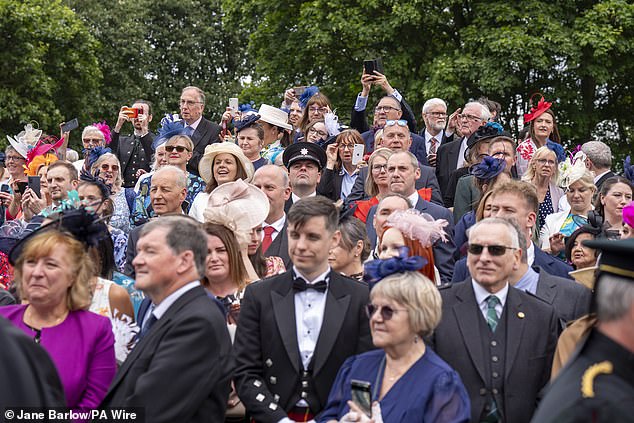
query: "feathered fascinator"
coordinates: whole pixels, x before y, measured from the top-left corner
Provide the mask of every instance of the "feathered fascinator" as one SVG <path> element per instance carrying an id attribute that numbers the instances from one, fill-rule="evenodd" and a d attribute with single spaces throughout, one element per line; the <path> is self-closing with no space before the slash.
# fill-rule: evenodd
<path id="1" fill-rule="evenodd" d="M 5 222 L 0 228 L 0 252 L 8 255 L 12 248 L 16 245 L 18 241 L 26 236 L 38 227 L 37 225 L 28 223 L 20 219 L 13 219 Z"/>
<path id="2" fill-rule="evenodd" d="M 260 119 L 260 115 L 256 113 L 257 114 L 251 114 L 249 115 L 245 118 L 235 123 L 235 127 L 238 133 L 244 129 L 249 127 Z"/>
<path id="3" fill-rule="evenodd" d="M 36 129 L 30 123 L 25 126 L 23 131 L 22 131 L 14 137 L 6 136 L 11 145 L 23 158 L 27 158 L 28 151 L 36 145 L 38 141 L 42 134 L 42 130 Z"/>
<path id="4" fill-rule="evenodd" d="M 27 242 L 34 236 L 40 233 L 47 231 L 55 230 L 67 233 L 88 247 L 97 246 L 99 242 L 109 236 L 108 228 L 104 222 L 91 210 L 82 205 L 78 207 L 72 207 L 67 203 L 61 210 L 47 217 L 53 221 L 39 227 L 17 242 L 17 244 L 10 250 L 9 257 L 11 264 L 15 265 L 16 262 Z M 68 194 L 74 193 L 73 198 L 74 196 L 78 202 L 78 195 L 76 191 L 72 191 Z M 71 200 L 75 203 L 75 199 Z"/>
<path id="5" fill-rule="evenodd" d="M 356 203 L 353 203 L 349 204 L 342 204 L 339 215 L 339 219 L 338 221 L 339 225 L 340 225 L 353 217 L 357 207 Z"/>
<path id="6" fill-rule="evenodd" d="M 469 169 L 469 173 L 476 178 L 487 181 L 492 179 L 498 175 L 503 172 L 506 166 L 506 162 L 504 159 L 500 159 L 487 155 L 483 157 L 482 162 L 472 165 Z"/>
<path id="7" fill-rule="evenodd" d="M 254 100 L 250 102 L 239 105 L 238 110 L 239 111 L 244 115 L 257 114 L 257 110 L 255 109 L 255 105 Z"/>
<path id="8" fill-rule="evenodd" d="M 269 212 L 270 206 L 268 199 L 264 193 L 255 186 L 238 179 L 237 181 L 226 183 L 219 186 L 211 192 L 207 206 L 203 213 L 205 222 L 217 223 L 226 227 L 234 233 L 241 247 L 249 245 L 251 229 L 263 223 Z"/>
<path id="9" fill-rule="evenodd" d="M 553 102 L 546 102 L 544 96 L 540 93 L 536 93 L 531 96 L 529 103 L 531 107 L 530 113 L 524 114 L 524 123 L 526 124 L 530 122 L 535 119 L 546 111 L 551 108 Z M 541 96 L 541 98 L 538 102 L 536 106 L 533 106 L 533 99 L 537 96 Z"/>
<path id="10" fill-rule="evenodd" d="M 623 222 L 628 224 L 630 227 L 634 227 L 634 202 L 630 202 L 628 205 L 623 208 L 622 212 L 622 216 Z"/>
<path id="11" fill-rule="evenodd" d="M 546 144 L 547 147 L 555 153 L 557 161 L 561 163 L 564 159 L 565 161 L 566 155 L 564 149 L 560 144 L 556 143 L 549 139 L 547 139 Z"/>
<path id="12" fill-rule="evenodd" d="M 369 284 L 370 289 L 384 278 L 393 274 L 419 270 L 427 264 L 427 260 L 419 256 L 408 257 L 410 250 L 406 247 L 399 248 L 399 256 L 387 259 L 378 259 L 367 262 L 364 266 L 364 280 Z"/>
<path id="13" fill-rule="evenodd" d="M 106 147 L 98 146 L 90 149 L 84 149 L 84 152 L 89 154 L 88 155 L 86 159 L 88 163 L 88 168 L 91 168 L 96 161 L 103 155 L 109 153 L 111 153 L 111 149 Z"/>
<path id="14" fill-rule="evenodd" d="M 158 129 L 158 136 L 154 140 L 152 146 L 154 150 L 164 143 L 173 136 L 178 135 L 185 134 L 184 124 L 177 114 L 171 115 L 172 114 L 167 114 L 161 119 L 160 126 Z"/>
<path id="15" fill-rule="evenodd" d="M 571 185 L 582 177 L 587 170 L 585 164 L 586 154 L 579 150 L 575 153 L 573 157 L 567 157 L 566 160 L 559 164 L 559 175 L 558 186 L 564 189 L 568 189 Z"/>
<path id="16" fill-rule="evenodd" d="M 96 127 L 103 135 L 104 136 L 105 144 L 108 145 L 111 141 L 111 132 L 110 128 L 106 123 L 105 121 L 101 122 L 97 122 L 92 124 L 92 126 Z"/>
<path id="17" fill-rule="evenodd" d="M 26 175 L 31 176 L 37 176 L 38 169 L 43 165 L 47 166 L 58 160 L 57 156 L 51 152 L 51 150 L 56 151 L 64 142 L 64 138 L 58 139 L 52 136 L 47 136 L 37 142 L 36 146 L 30 149 L 27 153 L 25 168 L 26 170 Z"/>
<path id="18" fill-rule="evenodd" d="M 96 170 L 94 176 L 82 168 L 80 175 L 80 180 L 96 185 L 102 194 L 102 198 L 109 198 L 111 195 L 111 187 L 106 184 L 103 179 L 99 178 L 99 170 Z"/>
<path id="19" fill-rule="evenodd" d="M 391 214 L 386 221 L 385 225 L 399 230 L 403 235 L 412 240 L 416 240 L 424 247 L 428 247 L 438 240 L 446 241 L 447 237 L 444 228 L 449 223 L 443 219 L 435 220 L 431 215 L 413 209 L 395 211 Z"/>
<path id="20" fill-rule="evenodd" d="M 305 109 L 310 98 L 319 92 L 319 88 L 316 86 L 308 86 L 298 99 L 302 109 Z"/>
<path id="21" fill-rule="evenodd" d="M 624 172 L 623 173 L 623 177 L 624 177 L 634 184 L 634 167 L 631 163 L 631 159 L 629 155 L 625 158 L 625 159 L 623 163 Z"/>

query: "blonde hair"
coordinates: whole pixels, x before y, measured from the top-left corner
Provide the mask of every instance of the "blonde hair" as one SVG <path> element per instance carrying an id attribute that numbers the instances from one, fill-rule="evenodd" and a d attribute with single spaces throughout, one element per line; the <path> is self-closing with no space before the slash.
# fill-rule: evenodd
<path id="1" fill-rule="evenodd" d="M 438 290 L 433 282 L 418 272 L 406 272 L 392 275 L 385 278 L 375 285 L 370 294 L 371 300 L 377 296 L 381 296 L 400 304 L 404 306 L 408 311 L 409 322 L 412 330 L 422 338 L 431 335 L 439 323 L 442 315 L 442 299 Z"/>
<path id="2" fill-rule="evenodd" d="M 168 144 L 171 145 L 174 143 L 178 142 L 180 140 L 184 140 L 190 153 L 193 153 L 194 147 L 194 146 L 193 142 L 189 136 L 180 134 L 179 135 L 175 135 L 171 137 L 166 141 L 164 145 L 167 146 Z"/>
<path id="3" fill-rule="evenodd" d="M 26 260 L 40 259 L 49 255 L 61 246 L 66 247 L 70 265 L 68 272 L 69 277 L 73 279 L 73 283 L 68 290 L 66 298 L 66 306 L 71 311 L 86 309 L 91 305 L 90 282 L 97 273 L 96 264 L 91 260 L 89 252 L 85 245 L 70 235 L 56 230 L 49 230 L 35 236 L 27 242 L 16 262 L 15 269 L 15 280 L 18 293 L 23 299 L 22 282 L 22 268 Z"/>
<path id="4" fill-rule="evenodd" d="M 379 190 L 378 187 L 374 181 L 372 174 L 372 167 L 375 159 L 378 157 L 384 158 L 387 162 L 391 156 L 394 152 L 387 148 L 379 148 L 372 153 L 368 161 L 368 172 L 366 177 L 365 186 L 365 191 L 371 198 L 379 194 Z"/>
<path id="5" fill-rule="evenodd" d="M 101 164 L 107 160 L 111 159 L 115 161 L 119 168 L 119 169 L 116 173 L 113 183 L 113 187 L 116 191 L 121 188 L 123 182 L 121 164 L 118 158 L 112 153 L 105 153 L 99 157 L 91 167 L 91 172 L 94 176 L 95 171 L 100 169 Z"/>
<path id="6" fill-rule="evenodd" d="M 551 182 L 556 185 L 559 177 L 559 166 L 558 166 L 556 153 L 547 146 L 542 146 L 536 150 L 528 165 L 528 168 L 522 178 L 522 180 L 527 182 L 531 182 L 535 176 L 535 166 L 536 161 L 548 155 L 552 155 L 555 162 L 553 176 L 551 176 Z"/>

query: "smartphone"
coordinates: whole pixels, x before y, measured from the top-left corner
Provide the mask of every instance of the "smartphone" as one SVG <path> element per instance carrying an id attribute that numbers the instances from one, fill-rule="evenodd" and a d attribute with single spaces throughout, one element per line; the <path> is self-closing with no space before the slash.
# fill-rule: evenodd
<path id="1" fill-rule="evenodd" d="M 238 98 L 229 98 L 229 107 L 233 113 L 237 112 L 239 107 L 239 102 Z"/>
<path id="2" fill-rule="evenodd" d="M 11 190 L 9 185 L 7 184 L 2 184 L 0 187 L 0 192 L 9 193 L 11 193 Z"/>
<path id="3" fill-rule="evenodd" d="M 364 60 L 364 71 L 366 74 L 373 75 L 375 70 L 380 73 L 384 75 L 383 64 L 382 66 L 382 61 L 379 57 L 375 59 L 369 60 Z"/>
<path id="4" fill-rule="evenodd" d="M 38 198 L 42 198 L 41 197 L 40 176 L 28 176 L 28 187 L 36 194 Z"/>
<path id="5" fill-rule="evenodd" d="M 362 161 L 363 160 L 365 144 L 354 144 L 352 156 L 352 164 L 355 165 Z"/>
<path id="6" fill-rule="evenodd" d="M 70 121 L 66 122 L 63 126 L 62 124 L 61 131 L 64 133 L 69 132 L 79 127 L 78 119 L 76 118 L 75 118 Z"/>
<path id="7" fill-rule="evenodd" d="M 293 87 L 294 93 L 295 93 L 295 97 L 298 98 L 303 94 L 308 87 L 306 86 L 299 86 L 297 87 Z"/>
<path id="8" fill-rule="evenodd" d="M 354 378 L 351 382 L 351 399 L 368 417 L 372 417 L 372 404 L 371 383 L 364 381 L 354 380 Z"/>
<path id="9" fill-rule="evenodd" d="M 28 182 L 17 182 L 18 191 L 20 194 L 24 194 L 25 191 L 28 186 Z"/>
<path id="10" fill-rule="evenodd" d="M 123 112 L 127 117 L 131 119 L 138 118 L 139 114 L 143 114 L 143 109 L 141 108 L 123 107 Z"/>

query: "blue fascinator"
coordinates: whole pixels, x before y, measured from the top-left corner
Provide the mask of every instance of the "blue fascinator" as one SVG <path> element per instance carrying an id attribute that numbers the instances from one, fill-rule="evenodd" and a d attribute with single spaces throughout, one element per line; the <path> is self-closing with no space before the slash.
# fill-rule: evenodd
<path id="1" fill-rule="evenodd" d="M 235 128 L 237 132 L 239 132 L 257 122 L 261 117 L 260 115 L 256 113 L 257 114 L 252 114 L 248 115 L 243 119 L 235 122 Z"/>
<path id="2" fill-rule="evenodd" d="M 310 98 L 319 92 L 319 88 L 316 86 L 308 86 L 298 99 L 302 109 L 305 109 Z"/>
<path id="3" fill-rule="evenodd" d="M 631 159 L 629 155 L 624 159 L 623 165 L 624 169 L 623 176 L 626 178 L 632 183 L 634 183 L 634 167 L 631 163 Z"/>
<path id="4" fill-rule="evenodd" d="M 112 152 L 110 148 L 99 146 L 89 149 L 83 149 L 84 153 L 88 153 L 86 160 L 88 163 L 89 170 L 95 162 L 103 155 Z"/>
<path id="5" fill-rule="evenodd" d="M 546 146 L 555 153 L 558 162 L 562 162 L 566 159 L 566 155 L 563 146 L 550 140 L 551 139 L 547 139 Z"/>
<path id="6" fill-rule="evenodd" d="M 158 129 L 158 136 L 154 140 L 151 147 L 155 150 L 161 145 L 165 143 L 170 137 L 177 135 L 185 135 L 184 121 L 179 119 L 178 115 L 174 115 L 166 114 L 161 120 L 160 125 L 161 125 Z"/>
<path id="7" fill-rule="evenodd" d="M 378 259 L 367 262 L 364 266 L 364 280 L 369 284 L 370 289 L 384 278 L 394 274 L 412 271 L 418 271 L 427 264 L 427 260 L 419 256 L 408 257 L 409 250 L 406 246 L 399 249 L 399 256 L 387 259 Z"/>
<path id="8" fill-rule="evenodd" d="M 238 109 L 243 115 L 247 114 L 256 113 L 257 115 L 257 110 L 255 109 L 255 105 L 254 100 L 250 102 L 239 105 Z"/>
<path id="9" fill-rule="evenodd" d="M 481 162 L 473 165 L 469 169 L 469 173 L 475 177 L 482 180 L 490 180 L 504 171 L 506 164 L 505 159 L 499 159 L 488 155 L 484 156 Z"/>

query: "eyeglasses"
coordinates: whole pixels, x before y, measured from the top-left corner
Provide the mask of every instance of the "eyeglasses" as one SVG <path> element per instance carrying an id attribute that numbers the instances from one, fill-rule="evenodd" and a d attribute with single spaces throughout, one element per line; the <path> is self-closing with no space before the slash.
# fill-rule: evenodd
<path id="1" fill-rule="evenodd" d="M 165 146 L 165 150 L 170 153 L 174 151 L 177 151 L 178 153 L 182 153 L 185 151 L 190 151 L 187 147 L 183 146 L 176 146 L 170 145 L 172 146 Z"/>
<path id="2" fill-rule="evenodd" d="M 185 105 L 189 107 L 190 107 L 196 104 L 203 104 L 203 102 L 198 101 L 186 100 L 180 99 L 179 103 L 181 106 Z"/>
<path id="3" fill-rule="evenodd" d="M 98 145 L 104 140 L 100 138 L 86 138 L 82 140 L 84 144 L 89 145 Z"/>
<path id="4" fill-rule="evenodd" d="M 21 156 L 17 156 L 7 155 L 5 159 L 5 162 L 16 161 L 24 160 L 26 159 Z"/>
<path id="5" fill-rule="evenodd" d="M 366 311 L 368 318 L 372 318 L 377 311 L 380 313 L 382 320 L 386 321 L 391 320 L 395 312 L 402 311 L 408 311 L 405 309 L 395 309 L 387 305 L 381 306 L 376 305 L 372 304 L 368 304 L 366 307 Z"/>
<path id="6" fill-rule="evenodd" d="M 431 116 L 432 117 L 438 118 L 443 117 L 447 117 L 447 113 L 439 112 L 429 112 L 427 113 L 424 114 Z"/>
<path id="7" fill-rule="evenodd" d="M 537 163 L 541 165 L 546 165 L 553 166 L 557 163 L 553 160 L 543 159 L 537 159 Z"/>
<path id="8" fill-rule="evenodd" d="M 355 145 L 355 143 L 341 143 L 337 146 L 341 149 L 344 150 L 348 149 L 349 150 L 353 150 Z"/>
<path id="9" fill-rule="evenodd" d="M 308 131 L 308 133 L 315 133 L 319 135 L 320 137 L 324 137 L 328 136 L 328 133 L 324 131 L 317 130 L 313 128 L 310 128 Z"/>
<path id="10" fill-rule="evenodd" d="M 483 250 L 486 248 L 491 256 L 501 256 L 505 254 L 507 249 L 513 250 L 517 250 L 518 248 L 499 245 L 492 245 L 468 244 L 468 252 L 474 255 L 478 255 L 482 254 Z"/>
<path id="11" fill-rule="evenodd" d="M 375 108 L 375 112 L 389 112 L 393 110 L 395 111 L 399 111 L 402 109 L 389 106 L 378 106 L 376 107 Z"/>
<path id="12" fill-rule="evenodd" d="M 385 125 L 388 126 L 392 126 L 397 125 L 403 127 L 407 127 L 407 125 L 408 125 L 406 120 L 387 120 Z"/>
<path id="13" fill-rule="evenodd" d="M 387 163 L 385 164 L 373 164 L 372 169 L 372 171 L 376 172 L 380 172 L 382 170 L 387 171 Z"/>
<path id="14" fill-rule="evenodd" d="M 324 112 L 324 114 L 327 110 L 327 108 L 325 107 L 311 107 L 310 106 L 309 111 L 314 113 L 319 112 Z"/>
<path id="15" fill-rule="evenodd" d="M 458 117 L 460 119 L 465 119 L 470 120 L 474 122 L 478 122 L 483 120 L 480 117 L 472 115 L 466 114 L 459 114 Z"/>
<path id="16" fill-rule="evenodd" d="M 118 172 L 119 170 L 119 166 L 117 165 L 111 165 L 113 166 L 104 163 L 104 164 L 101 165 L 101 170 L 105 171 L 109 171 L 111 170 L 114 172 Z"/>

